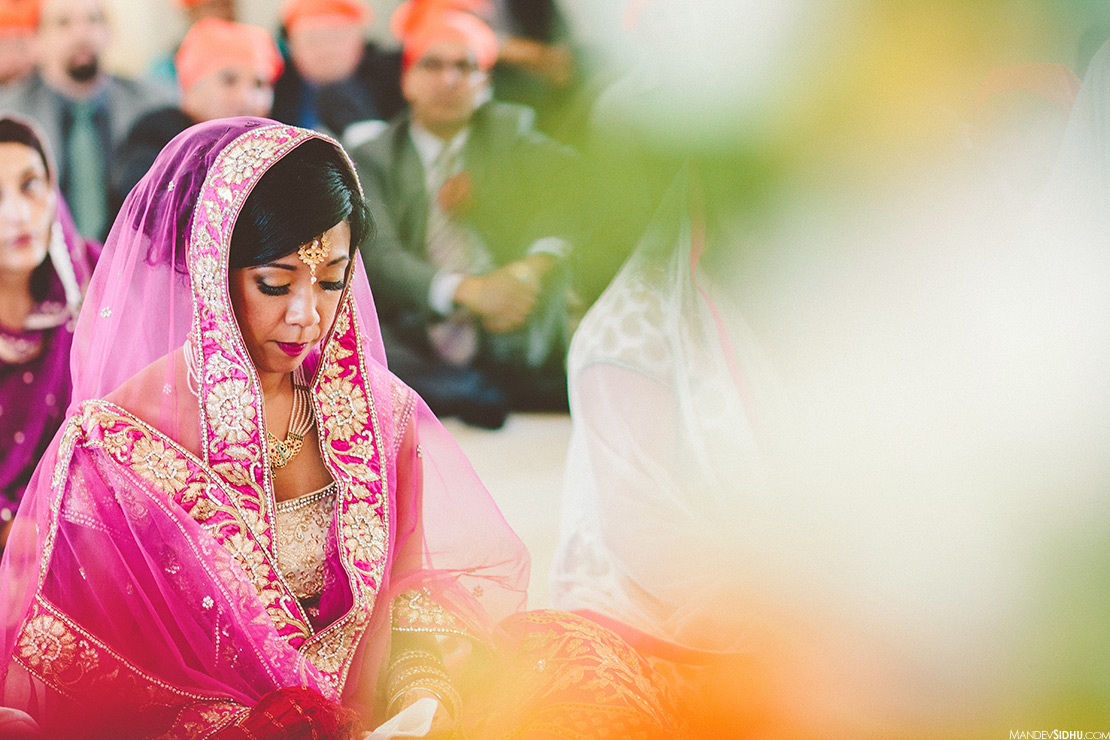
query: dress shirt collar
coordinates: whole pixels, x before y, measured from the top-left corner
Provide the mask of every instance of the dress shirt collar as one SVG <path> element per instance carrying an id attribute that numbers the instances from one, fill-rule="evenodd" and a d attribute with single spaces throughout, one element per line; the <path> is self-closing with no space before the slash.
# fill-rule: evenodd
<path id="1" fill-rule="evenodd" d="M 409 134 L 419 157 L 425 173 L 426 181 L 430 181 L 434 176 L 434 165 L 437 160 L 446 150 L 450 149 L 456 152 L 461 151 L 467 140 L 469 128 L 465 128 L 457 134 L 449 141 L 445 141 L 432 133 L 418 123 L 414 121 L 409 125 Z M 457 173 L 446 173 L 450 176 Z"/>

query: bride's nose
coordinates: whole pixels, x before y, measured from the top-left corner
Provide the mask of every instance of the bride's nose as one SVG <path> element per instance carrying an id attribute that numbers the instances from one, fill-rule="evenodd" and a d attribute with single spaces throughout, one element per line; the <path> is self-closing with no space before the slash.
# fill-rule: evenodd
<path id="1" fill-rule="evenodd" d="M 320 322 L 317 293 L 314 285 L 309 285 L 306 280 L 306 285 L 298 286 L 291 292 L 287 306 L 285 320 L 290 325 L 307 328 L 314 326 Z"/>

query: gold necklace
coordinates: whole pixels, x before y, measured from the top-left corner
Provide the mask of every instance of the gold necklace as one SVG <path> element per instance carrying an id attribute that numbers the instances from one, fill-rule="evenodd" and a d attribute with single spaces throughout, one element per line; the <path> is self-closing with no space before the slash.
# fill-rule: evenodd
<path id="1" fill-rule="evenodd" d="M 267 432 L 269 462 L 272 472 L 284 467 L 300 452 L 305 438 L 314 425 L 314 419 L 308 386 L 304 382 L 302 370 L 298 368 L 293 377 L 294 394 L 289 427 L 285 441 L 278 440 L 271 432 Z"/>

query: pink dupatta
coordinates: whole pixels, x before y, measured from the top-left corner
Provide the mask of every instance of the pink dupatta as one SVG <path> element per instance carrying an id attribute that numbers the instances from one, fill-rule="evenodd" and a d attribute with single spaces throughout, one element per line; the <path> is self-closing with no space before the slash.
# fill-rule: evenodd
<path id="1" fill-rule="evenodd" d="M 125 203 L 108 239 L 77 328 L 73 357 L 74 397 L 67 420 L 33 477 L 1 567 L 4 641 L 3 704 L 29 712 L 50 733 L 84 737 L 204 737 L 245 718 L 266 694 L 300 685 L 358 711 L 368 727 L 381 721 L 378 679 L 394 630 L 488 637 L 493 623 L 523 606 L 528 556 L 451 438 L 421 400 L 387 371 L 366 274 L 357 260 L 331 332 L 306 361 L 323 458 L 339 488 L 331 521 L 319 618 L 309 618 L 276 566 L 274 497 L 266 447 L 263 398 L 228 300 L 226 260 L 236 220 L 247 195 L 272 164 L 316 133 L 259 119 L 225 119 L 192 127 L 170 143 Z"/>

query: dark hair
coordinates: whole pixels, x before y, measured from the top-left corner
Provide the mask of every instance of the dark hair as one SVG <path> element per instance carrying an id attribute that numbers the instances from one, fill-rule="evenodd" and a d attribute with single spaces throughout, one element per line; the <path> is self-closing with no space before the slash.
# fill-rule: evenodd
<path id="1" fill-rule="evenodd" d="M 0 117 L 0 143 L 15 143 L 23 145 L 38 153 L 52 185 L 54 178 L 54 174 L 40 137 L 32 126 L 19 120 L 8 117 Z M 45 299 L 48 293 L 53 272 L 53 266 L 48 254 L 40 264 L 33 269 L 30 281 L 30 290 L 32 297 L 35 301 L 41 301 Z"/>
<path id="2" fill-rule="evenodd" d="M 16 143 L 24 145 L 32 149 L 38 153 L 49 178 L 53 182 L 54 174 L 40 138 L 34 129 L 28 124 L 9 117 L 0 117 L 0 143 Z"/>
<path id="3" fill-rule="evenodd" d="M 287 256 L 328 229 L 345 220 L 350 224 L 352 253 L 371 233 L 373 226 L 369 210 L 362 198 L 353 172 L 344 155 L 336 146 L 322 139 L 311 139 L 298 146 L 276 163 L 263 175 L 247 198 L 235 226 L 230 244 L 229 267 L 240 268 L 264 264 Z"/>

